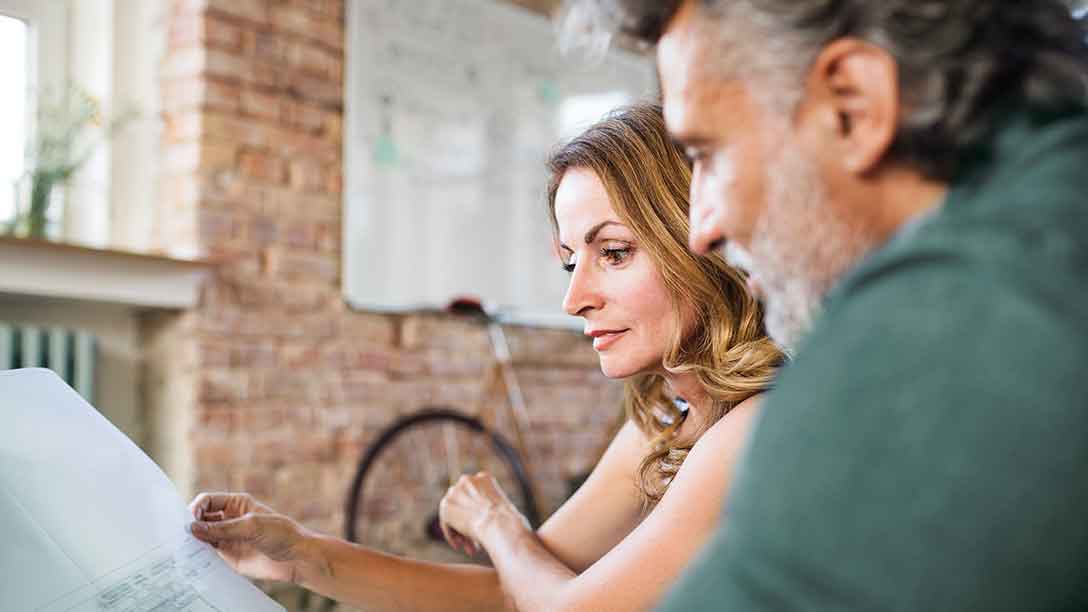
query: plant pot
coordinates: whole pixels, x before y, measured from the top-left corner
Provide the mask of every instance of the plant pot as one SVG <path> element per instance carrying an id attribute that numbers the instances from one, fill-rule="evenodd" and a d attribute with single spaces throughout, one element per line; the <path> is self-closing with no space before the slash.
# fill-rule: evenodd
<path id="1" fill-rule="evenodd" d="M 56 187 L 64 184 L 64 178 L 53 173 L 43 172 L 34 172 L 19 180 L 15 185 L 16 205 L 16 216 L 7 229 L 9 233 L 18 237 L 45 240 L 57 239 L 59 227 L 57 210 L 61 204 L 60 197 L 64 192 Z"/>

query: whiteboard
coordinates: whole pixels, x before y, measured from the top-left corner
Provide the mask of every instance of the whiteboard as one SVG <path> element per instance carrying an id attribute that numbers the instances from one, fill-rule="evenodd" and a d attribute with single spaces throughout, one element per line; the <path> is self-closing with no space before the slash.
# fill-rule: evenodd
<path id="1" fill-rule="evenodd" d="M 579 325 L 560 308 L 568 279 L 555 256 L 545 204 L 545 160 L 561 139 L 573 136 L 617 105 L 657 96 L 652 59 L 615 51 L 599 60 L 559 54 L 551 22 L 517 7 L 490 0 L 349 0 L 345 103 L 343 292 L 348 303 L 360 309 L 387 311 L 440 308 L 457 296 L 472 296 L 500 309 L 508 320 L 540 324 Z"/>

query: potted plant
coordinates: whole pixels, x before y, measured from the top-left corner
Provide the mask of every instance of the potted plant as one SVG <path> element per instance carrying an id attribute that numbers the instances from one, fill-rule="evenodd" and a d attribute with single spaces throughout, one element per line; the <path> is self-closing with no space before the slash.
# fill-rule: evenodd
<path id="1" fill-rule="evenodd" d="M 38 110 L 36 132 L 28 146 L 28 171 L 16 189 L 17 207 L 16 218 L 9 224 L 8 233 L 33 238 L 41 239 L 46 238 L 50 207 L 53 203 L 56 187 L 64 185 L 92 156 L 98 147 L 136 115 L 131 112 L 117 117 L 103 125 L 100 102 L 80 87 L 71 84 L 60 98 L 43 101 Z"/>

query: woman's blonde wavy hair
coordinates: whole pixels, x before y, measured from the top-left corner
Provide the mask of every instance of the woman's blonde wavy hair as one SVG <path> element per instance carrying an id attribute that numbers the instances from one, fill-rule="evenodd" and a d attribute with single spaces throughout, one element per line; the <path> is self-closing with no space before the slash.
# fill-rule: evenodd
<path id="1" fill-rule="evenodd" d="M 743 400 L 770 387 L 778 366 L 785 360 L 782 351 L 765 335 L 760 304 L 747 292 L 745 278 L 718 253 L 696 257 L 687 248 L 691 167 L 685 155 L 667 134 L 660 105 L 645 103 L 617 109 L 552 154 L 547 165 L 550 174 L 547 195 L 549 213 L 555 237 L 559 237 L 554 200 L 564 173 L 574 168 L 592 170 L 606 187 L 612 207 L 655 262 L 669 294 L 681 331 L 671 340 L 662 365 L 671 373 L 693 373 L 712 400 L 712 410 L 691 436 L 676 436 L 682 417 L 666 393 L 664 377 L 659 374 L 640 374 L 625 380 L 625 414 L 653 442 L 639 469 L 637 483 L 648 507 L 658 502 L 697 439 L 725 414 Z"/>

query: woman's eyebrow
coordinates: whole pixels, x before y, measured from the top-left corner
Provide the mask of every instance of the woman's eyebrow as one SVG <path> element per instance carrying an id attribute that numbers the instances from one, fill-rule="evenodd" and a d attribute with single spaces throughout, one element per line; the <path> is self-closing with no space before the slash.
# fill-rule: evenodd
<path id="1" fill-rule="evenodd" d="M 584 240 L 585 244 L 592 244 L 596 238 L 598 233 L 605 227 L 612 225 L 622 227 L 626 227 L 618 221 L 606 220 L 594 226 L 588 230 L 584 236 Z M 562 242 L 558 246 L 570 252 L 574 252 L 574 250 Z"/>
<path id="2" fill-rule="evenodd" d="M 589 244 L 593 243 L 601 229 L 608 226 L 613 225 L 623 227 L 623 224 L 616 221 L 607 220 L 594 226 L 585 233 L 584 240 L 585 244 Z"/>

